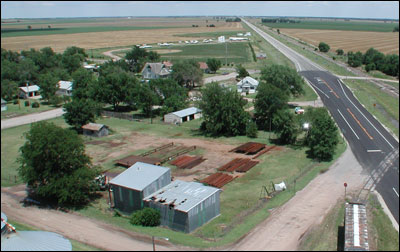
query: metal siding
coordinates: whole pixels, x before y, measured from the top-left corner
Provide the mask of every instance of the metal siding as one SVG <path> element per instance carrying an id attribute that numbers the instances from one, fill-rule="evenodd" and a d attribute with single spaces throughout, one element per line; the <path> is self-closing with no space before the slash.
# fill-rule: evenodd
<path id="1" fill-rule="evenodd" d="M 168 123 L 182 122 L 181 118 L 173 114 L 166 114 L 165 117 L 164 121 Z"/>
<path id="2" fill-rule="evenodd" d="M 112 186 L 114 202 L 115 208 L 116 208 L 122 212 L 125 213 L 129 214 L 133 212 L 142 208 L 142 193 L 138 191 L 125 188 L 113 185 L 110 186 Z"/>
<path id="3" fill-rule="evenodd" d="M 192 232 L 193 231 L 197 228 L 203 225 L 220 214 L 220 208 L 219 195 L 220 191 L 217 191 L 217 192 L 210 196 L 199 204 L 190 210 L 188 214 L 188 232 Z"/>
<path id="4" fill-rule="evenodd" d="M 155 192 L 163 187 L 167 185 L 171 182 L 171 173 L 169 169 L 168 171 L 161 176 L 143 189 L 143 197 L 142 199 Z"/>

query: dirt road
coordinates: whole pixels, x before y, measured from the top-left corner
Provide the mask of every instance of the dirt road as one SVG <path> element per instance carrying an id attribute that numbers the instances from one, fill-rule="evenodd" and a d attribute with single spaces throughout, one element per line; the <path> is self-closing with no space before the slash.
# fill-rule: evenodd
<path id="1" fill-rule="evenodd" d="M 230 248 L 230 250 L 267 250 L 271 251 L 284 250 L 297 250 L 297 247 L 303 236 L 313 225 L 318 225 L 336 202 L 340 198 L 344 197 L 344 182 L 348 183 L 347 192 L 349 193 L 362 187 L 363 183 L 367 177 L 356 160 L 349 146 L 346 151 L 328 171 L 320 175 L 312 181 L 302 190 L 297 192 L 295 196 L 288 202 L 280 208 L 275 209 L 269 218 L 260 224 L 243 238 L 240 242 Z"/>
<path id="2" fill-rule="evenodd" d="M 150 236 L 139 235 L 108 224 L 72 213 L 64 213 L 59 211 L 43 209 L 39 209 L 36 207 L 23 207 L 19 202 L 24 196 L 24 186 L 1 188 L 1 211 L 5 213 L 9 219 L 10 219 L 36 227 L 42 230 L 54 232 L 58 233 L 68 238 L 108 251 L 150 251 L 153 249 Z M 186 250 L 172 245 L 166 241 L 156 241 L 156 249 L 161 251 L 182 250 Z"/>
<path id="3" fill-rule="evenodd" d="M 30 114 L 13 118 L 4 120 L 1 120 L 1 129 L 4 129 L 13 127 L 25 124 L 28 124 L 39 121 L 53 118 L 58 117 L 64 114 L 63 108 L 58 108 L 60 109 L 55 109 L 43 112 Z"/>
<path id="4" fill-rule="evenodd" d="M 118 56 L 113 54 L 113 52 L 121 51 L 126 50 L 132 49 L 130 48 L 121 48 L 119 49 L 112 50 L 104 52 L 103 51 L 103 55 L 111 57 L 114 60 L 112 61 L 117 61 L 121 59 L 122 59 L 122 58 Z"/>

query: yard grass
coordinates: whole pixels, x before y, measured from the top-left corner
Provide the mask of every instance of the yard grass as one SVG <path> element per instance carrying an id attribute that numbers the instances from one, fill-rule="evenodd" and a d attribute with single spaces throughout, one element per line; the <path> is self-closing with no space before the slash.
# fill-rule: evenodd
<path id="1" fill-rule="evenodd" d="M 7 105 L 7 110 L 5 111 L 1 111 L 1 119 L 6 119 L 23 115 L 51 110 L 56 108 L 55 106 L 51 105 L 43 104 L 45 103 L 40 100 L 33 99 L 29 99 L 23 100 L 25 99 L 20 99 L 20 105 L 16 104 L 13 104 L 13 102 L 8 102 Z M 35 102 L 39 102 L 41 107 L 37 108 L 32 108 L 32 103 Z M 29 106 L 25 107 L 25 100 L 29 100 L 30 104 Z"/>
<path id="2" fill-rule="evenodd" d="M 378 86 L 363 80 L 353 80 L 347 79 L 343 82 L 354 92 L 354 94 L 361 104 L 363 104 L 370 113 L 374 115 L 377 119 L 387 127 L 399 138 L 399 128 L 394 124 L 393 120 L 399 122 L 399 99 L 392 96 L 380 90 Z M 372 106 L 376 103 L 376 107 Z"/>
<path id="3" fill-rule="evenodd" d="M 72 250 L 75 251 L 102 251 L 102 250 L 88 245 L 74 240 L 69 239 L 72 245 Z M 17 232 L 20 231 L 40 231 L 38 228 L 25 224 L 20 223 L 16 221 L 7 219 L 7 222 L 14 226 L 16 228 Z"/>

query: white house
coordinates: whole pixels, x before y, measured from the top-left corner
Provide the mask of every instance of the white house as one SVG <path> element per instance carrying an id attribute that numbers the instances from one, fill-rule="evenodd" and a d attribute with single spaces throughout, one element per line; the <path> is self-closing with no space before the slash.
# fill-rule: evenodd
<path id="1" fill-rule="evenodd" d="M 203 117 L 202 116 L 201 110 L 195 107 L 191 107 L 186 109 L 174 112 L 164 115 L 164 122 L 169 123 L 175 123 L 173 124 L 182 123 L 188 121 L 190 121 L 196 119 Z"/>
<path id="2" fill-rule="evenodd" d="M 39 93 L 40 87 L 36 85 L 32 85 L 30 86 L 20 87 L 20 92 L 19 94 L 20 98 L 26 99 L 30 97 L 38 97 L 39 95 Z"/>
<path id="3" fill-rule="evenodd" d="M 143 78 L 146 79 L 150 79 L 167 78 L 170 73 L 170 72 L 165 65 L 166 64 L 160 63 L 146 63 L 141 72 Z"/>
<path id="4" fill-rule="evenodd" d="M 239 93 L 245 92 L 250 94 L 255 92 L 258 86 L 259 83 L 260 82 L 249 76 L 247 76 L 239 82 L 237 84 L 237 89 Z"/>
<path id="5" fill-rule="evenodd" d="M 56 92 L 57 95 L 62 95 L 71 96 L 72 94 L 72 86 L 73 82 L 69 81 L 64 81 L 60 80 L 58 83 L 58 86 L 59 88 Z"/>
<path id="6" fill-rule="evenodd" d="M 218 38 L 218 42 L 220 43 L 224 43 L 225 41 L 225 36 L 221 36 L 219 37 Z"/>

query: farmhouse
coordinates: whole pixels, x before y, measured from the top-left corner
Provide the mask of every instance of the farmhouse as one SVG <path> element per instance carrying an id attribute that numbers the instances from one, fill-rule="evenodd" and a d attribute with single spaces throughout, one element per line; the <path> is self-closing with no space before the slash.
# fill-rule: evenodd
<path id="1" fill-rule="evenodd" d="M 210 71 L 208 65 L 204 62 L 198 62 L 198 63 L 200 67 L 200 69 L 202 69 L 205 73 L 209 73 Z"/>
<path id="2" fill-rule="evenodd" d="M 195 107 L 191 107 L 186 109 L 174 112 L 164 115 L 164 122 L 169 123 L 175 123 L 173 124 L 182 123 L 188 121 L 190 121 L 196 119 L 201 118 L 202 114 L 201 115 L 201 110 Z"/>
<path id="3" fill-rule="evenodd" d="M 72 86 L 73 82 L 69 81 L 64 81 L 60 80 L 58 83 L 58 85 L 59 89 L 56 92 L 57 95 L 61 95 L 72 96 Z"/>
<path id="4" fill-rule="evenodd" d="M 107 136 L 109 132 L 108 129 L 108 127 L 102 124 L 89 123 L 87 124 L 82 126 L 83 132 L 84 135 L 89 136 L 98 137 Z"/>
<path id="5" fill-rule="evenodd" d="M 170 169 L 166 167 L 158 166 L 140 162 L 136 162 L 136 163 L 113 179 L 109 183 L 113 192 L 114 206 L 121 211 L 128 214 L 132 213 L 134 211 L 142 209 L 144 205 L 143 198 L 144 198 L 165 186 L 171 183 L 171 176 Z"/>
<path id="6" fill-rule="evenodd" d="M 259 82 L 259 81 L 256 80 L 249 76 L 247 76 L 239 82 L 237 84 L 237 89 L 239 93 L 245 92 L 250 94 L 255 92 L 258 86 Z"/>
<path id="7" fill-rule="evenodd" d="M 143 78 L 146 79 L 153 79 L 164 78 L 168 77 L 170 73 L 166 66 L 162 63 L 146 63 L 141 72 Z"/>
<path id="8" fill-rule="evenodd" d="M 25 99 L 32 97 L 37 97 L 39 96 L 39 92 L 40 88 L 39 86 L 35 85 L 28 86 L 28 83 L 27 86 L 18 88 L 20 89 L 19 97 Z"/>
<path id="9" fill-rule="evenodd" d="M 1 111 L 6 111 L 7 109 L 7 102 L 3 99 L 1 97 Z"/>
<path id="10" fill-rule="evenodd" d="M 167 226 L 172 229 L 186 232 L 187 233 L 191 232 L 214 218 L 220 215 L 220 194 L 221 190 L 217 188 L 204 185 L 201 183 L 176 180 L 143 199 L 145 206 L 160 210 L 161 216 L 161 225 Z"/>

